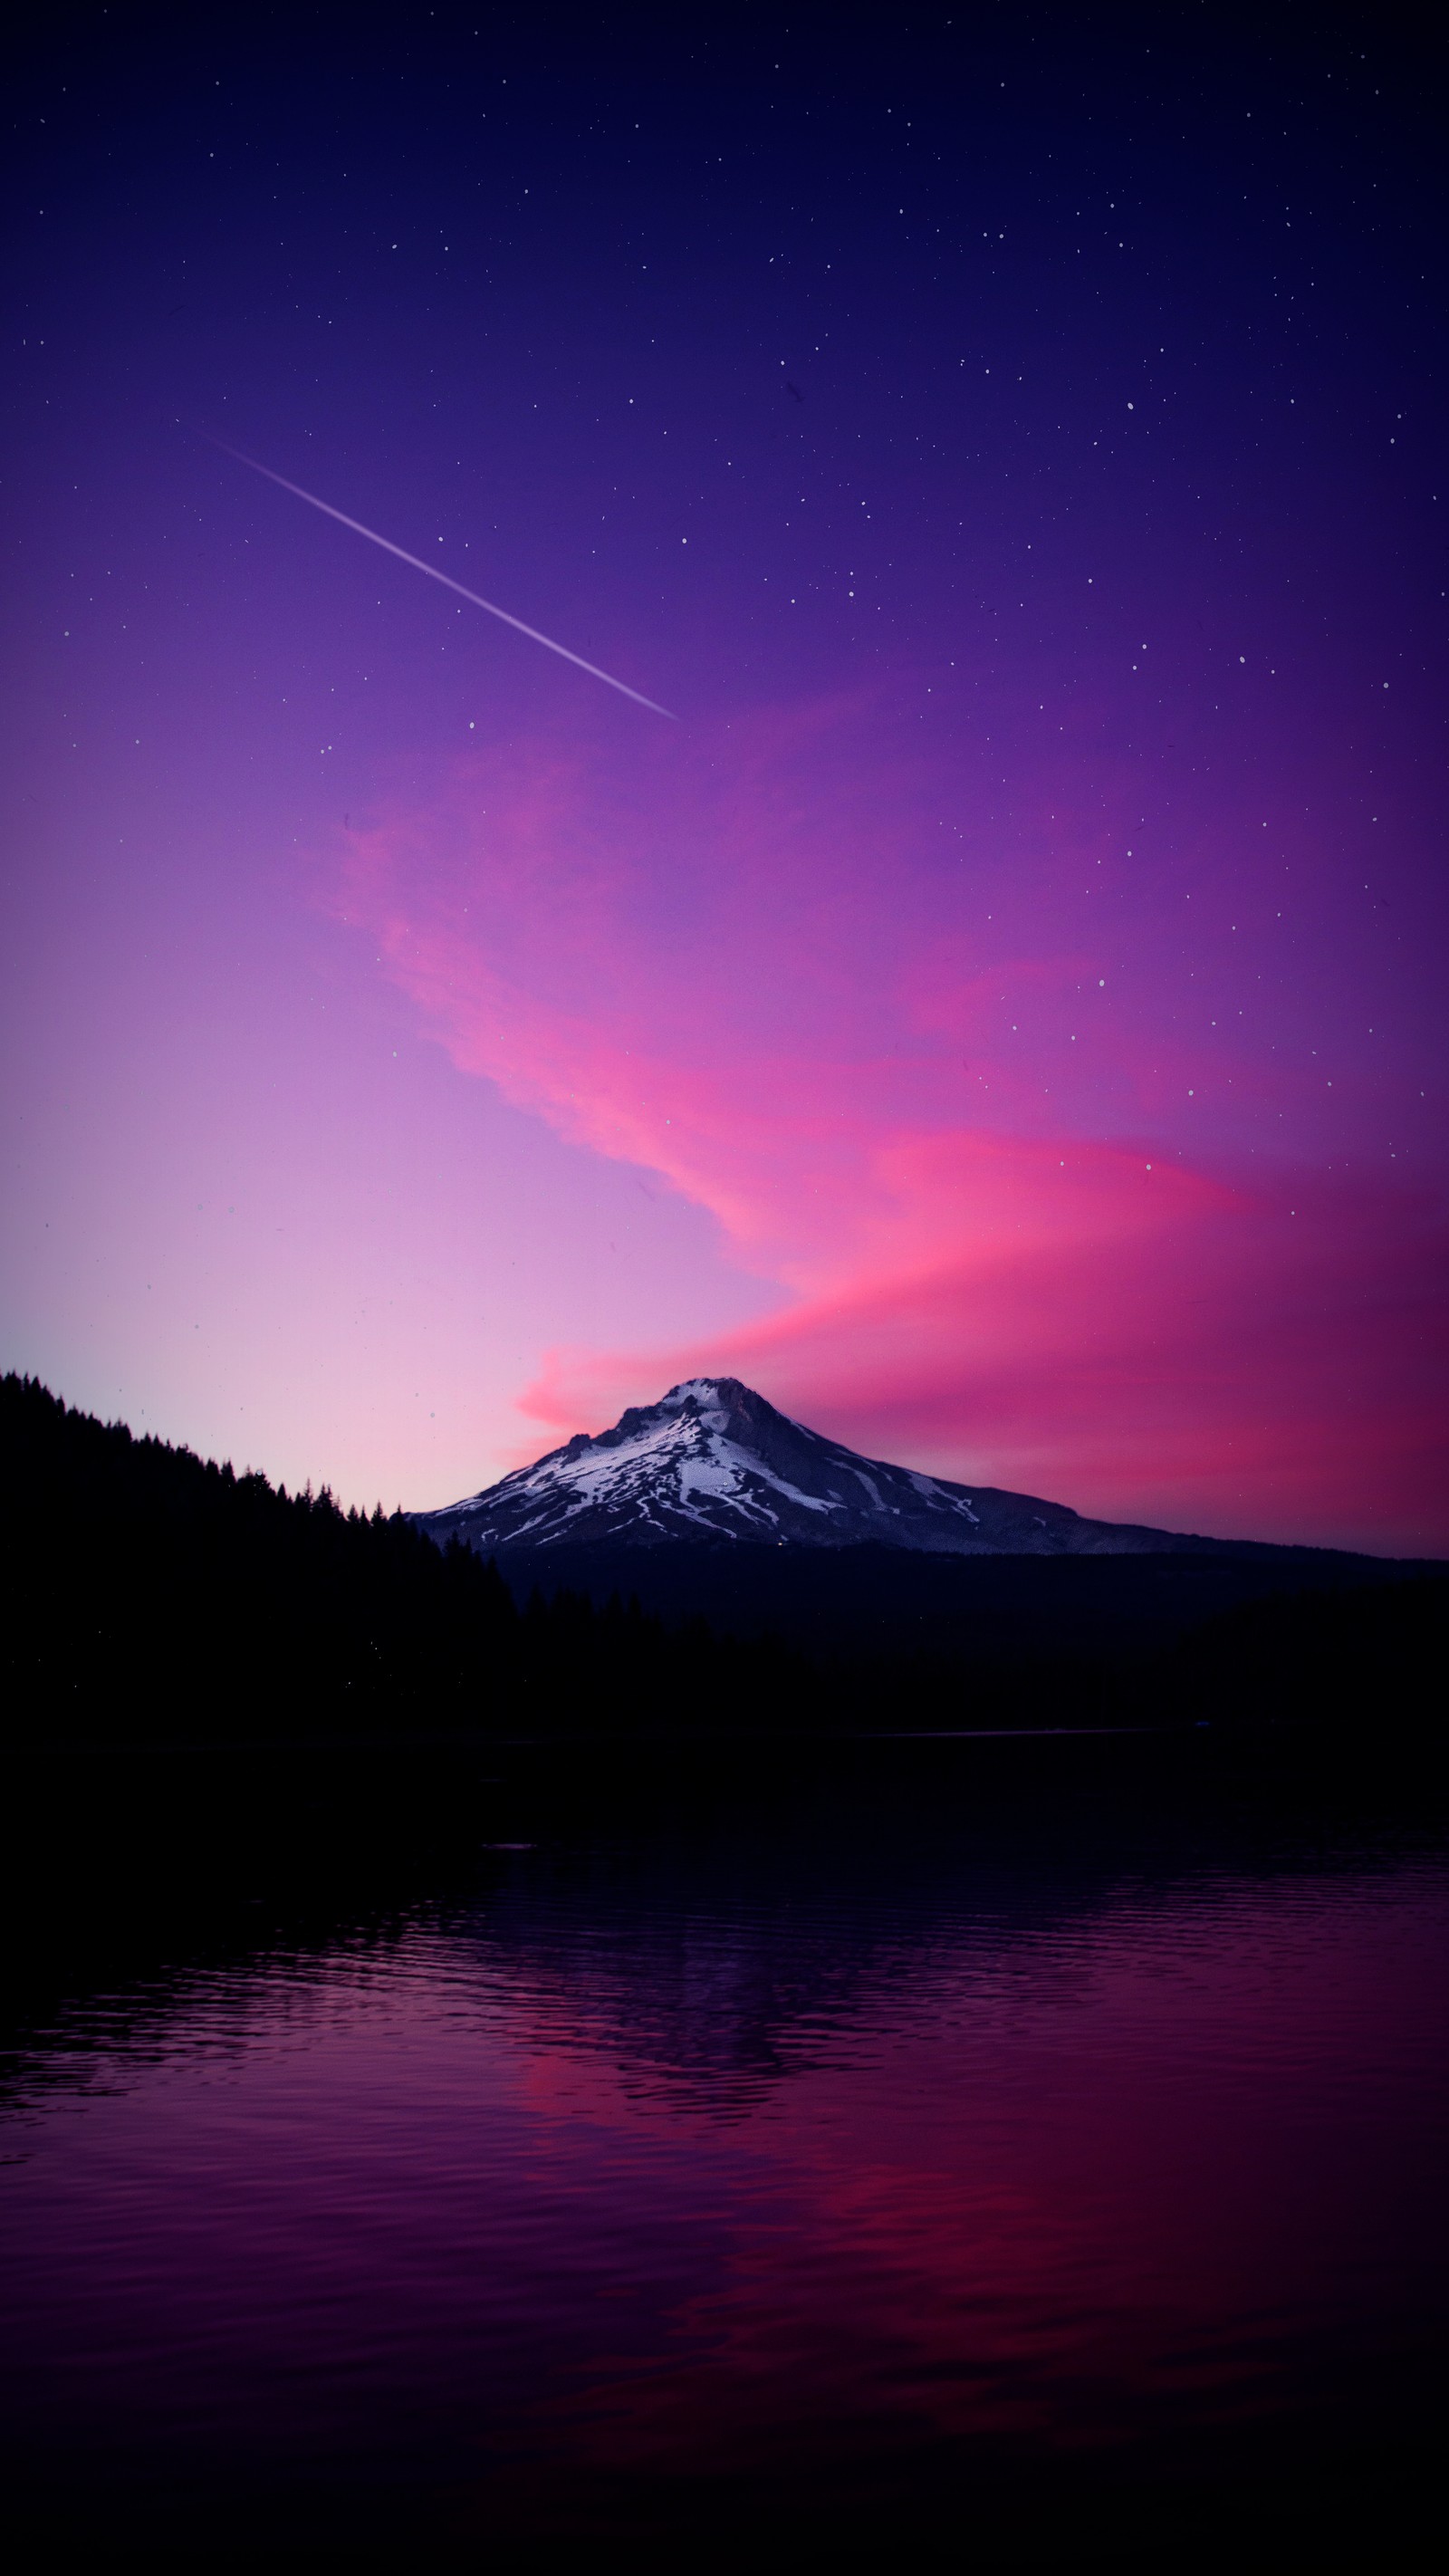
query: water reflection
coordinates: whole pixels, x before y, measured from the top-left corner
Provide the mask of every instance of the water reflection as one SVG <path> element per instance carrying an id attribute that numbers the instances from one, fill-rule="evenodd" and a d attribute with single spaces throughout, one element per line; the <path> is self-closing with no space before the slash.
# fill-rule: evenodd
<path id="1" fill-rule="evenodd" d="M 114 1975 L 37 2005 L 13 2055 L 1 2212 L 18 2488 L 40 2520 L 140 2529 L 184 2552 L 224 2495 L 230 2529 L 433 2553 L 612 2532 L 642 2544 L 729 2533 L 936 2534 L 965 2513 L 989 2564 L 1084 2533 L 1150 2554 L 1220 2516 L 1368 2517 L 1381 2539 L 1425 2473 L 1445 2291 L 1443 2018 L 1449 1878 L 1439 1839 L 1390 1819 L 1375 1830 L 1124 1774 L 903 1767 L 893 1746 L 846 1778 L 685 1789 L 670 1803 L 515 1780 L 409 1886 L 352 1884 L 312 1915 L 290 1877 Z"/>

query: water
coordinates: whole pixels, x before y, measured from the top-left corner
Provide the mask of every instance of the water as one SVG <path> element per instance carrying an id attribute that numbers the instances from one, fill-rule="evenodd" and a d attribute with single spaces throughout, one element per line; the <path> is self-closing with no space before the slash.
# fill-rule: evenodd
<path id="1" fill-rule="evenodd" d="M 437 1799 L 438 1834 L 396 1838 L 273 1783 L 240 1815 L 210 1787 L 143 1832 L 110 1798 L 25 1881 L 32 1970 L 19 1989 L 0 2140 L 7 2495 L 24 2531 L 212 2561 L 226 2550 L 473 2564 L 497 2548 L 514 2564 L 607 2540 L 649 2555 L 899 2549 L 985 2566 L 1215 2555 L 1253 2530 L 1292 2564 L 1334 2540 L 1383 2555 L 1430 2495 L 1445 2313 L 1449 1864 L 1442 1835 L 1406 1814 L 1304 1802 L 1132 1748 L 894 1746 L 665 1782 L 518 1760 Z M 158 1853 L 188 1838 L 189 1866 L 157 1881 Z M 295 1807 L 280 1850 L 264 1819 Z"/>

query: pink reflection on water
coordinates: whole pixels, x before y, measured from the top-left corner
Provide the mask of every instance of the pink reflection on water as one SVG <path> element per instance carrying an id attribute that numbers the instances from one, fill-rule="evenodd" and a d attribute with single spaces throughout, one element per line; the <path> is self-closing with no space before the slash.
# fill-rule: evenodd
<path id="1" fill-rule="evenodd" d="M 945 2463 L 1136 2457 L 1368 2406 L 1381 2360 L 1393 2377 L 1432 2337 L 1446 2270 L 1440 2173 L 1449 2106 L 1431 2039 L 1445 2000 L 1449 1888 L 1428 1865 L 1272 1887 L 1194 1884 L 1016 1924 L 950 1908 L 931 1919 L 801 1919 L 708 1909 L 598 1918 L 568 1899 L 382 1945 L 197 1979 L 75 2061 L 81 2090 L 58 2058 L 13 2136 L 3 2221 L 13 2350 L 27 2357 L 15 2397 L 33 2455 L 79 2442 L 96 2480 L 232 2481 L 261 2496 L 283 2479 L 356 2502 L 360 2476 L 459 2526 L 560 2532 L 626 2500 L 734 2477 L 881 2487 L 924 2442 Z M 816 1974 L 835 1937 L 859 1955 L 822 2001 Z"/>

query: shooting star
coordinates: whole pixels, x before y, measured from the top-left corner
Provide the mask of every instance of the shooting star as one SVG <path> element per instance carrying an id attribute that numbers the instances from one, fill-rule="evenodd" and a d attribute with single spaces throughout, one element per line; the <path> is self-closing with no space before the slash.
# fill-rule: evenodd
<path id="1" fill-rule="evenodd" d="M 205 434 L 214 446 L 244 465 L 425 575 L 641 706 L 676 722 L 672 712 L 479 594 L 473 592 L 430 563 L 421 559 L 225 442 Z"/>

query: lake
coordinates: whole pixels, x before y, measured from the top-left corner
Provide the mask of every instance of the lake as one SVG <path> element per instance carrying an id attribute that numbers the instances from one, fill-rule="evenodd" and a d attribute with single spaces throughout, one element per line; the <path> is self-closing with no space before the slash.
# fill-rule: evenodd
<path id="1" fill-rule="evenodd" d="M 1340 1778 L 1313 1796 L 1219 1747 L 1051 1740 L 1007 1745 L 895 1743 L 663 1757 L 568 1750 L 366 1756 L 252 1756 L 91 1783 L 79 1759 L 18 1862 L 0 2174 L 6 2495 L 24 2535 L 152 2555 L 530 2564 L 601 2542 L 664 2560 L 895 2552 L 982 2567 L 1211 2557 L 1258 2542 L 1290 2566 L 1333 2547 L 1392 2557 L 1435 2489 L 1449 2249 L 1449 1846 L 1433 1801 Z"/>

